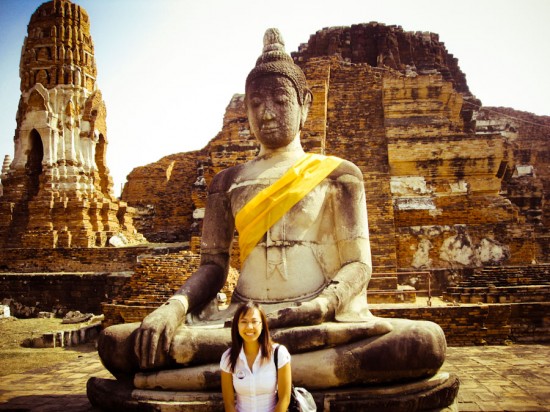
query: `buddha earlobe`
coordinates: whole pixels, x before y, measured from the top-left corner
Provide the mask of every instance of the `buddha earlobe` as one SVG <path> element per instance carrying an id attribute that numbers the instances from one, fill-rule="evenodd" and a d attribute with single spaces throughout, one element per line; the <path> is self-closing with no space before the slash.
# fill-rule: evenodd
<path id="1" fill-rule="evenodd" d="M 300 130 L 302 130 L 306 122 L 310 107 L 311 107 L 313 97 L 311 91 L 307 90 L 304 96 L 304 101 L 301 107 L 301 115 L 300 126 Z"/>
<path id="2" fill-rule="evenodd" d="M 311 91 L 308 89 L 307 89 L 304 94 L 304 102 L 303 104 L 309 108 L 311 105 L 313 100 L 313 96 Z"/>

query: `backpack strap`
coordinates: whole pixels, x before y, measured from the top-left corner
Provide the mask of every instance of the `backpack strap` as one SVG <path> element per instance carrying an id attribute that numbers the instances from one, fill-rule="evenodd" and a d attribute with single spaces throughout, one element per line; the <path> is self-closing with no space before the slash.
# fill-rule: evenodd
<path id="1" fill-rule="evenodd" d="M 276 380 L 278 383 L 278 352 L 280 345 L 277 345 L 274 351 L 274 361 L 276 369 Z"/>

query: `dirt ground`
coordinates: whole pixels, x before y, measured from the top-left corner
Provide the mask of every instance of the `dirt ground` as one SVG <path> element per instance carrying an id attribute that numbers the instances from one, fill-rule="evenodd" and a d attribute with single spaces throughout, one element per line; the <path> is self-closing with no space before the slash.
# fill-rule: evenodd
<path id="1" fill-rule="evenodd" d="M 59 318 L 19 319 L 12 317 L 8 318 L 0 318 L 0 376 L 17 373 L 39 368 L 52 367 L 59 363 L 76 359 L 86 352 L 96 351 L 95 344 L 86 344 L 73 347 L 59 348 L 25 348 L 20 345 L 27 338 L 42 335 L 43 333 L 74 329 L 78 328 L 84 324 L 62 324 Z"/>

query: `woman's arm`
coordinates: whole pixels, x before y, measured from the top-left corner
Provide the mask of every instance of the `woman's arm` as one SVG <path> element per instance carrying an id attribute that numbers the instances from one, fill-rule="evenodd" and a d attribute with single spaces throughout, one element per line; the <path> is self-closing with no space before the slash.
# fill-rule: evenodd
<path id="1" fill-rule="evenodd" d="M 290 361 L 283 366 L 277 370 L 278 376 L 277 380 L 278 382 L 278 401 L 274 412 L 287 412 L 290 403 L 291 393 L 291 384 L 292 380 L 291 373 L 291 366 Z"/>
<path id="2" fill-rule="evenodd" d="M 221 370 L 221 379 L 222 391 L 224 406 L 226 412 L 236 412 L 235 403 L 235 396 L 232 378 L 232 374 Z"/>

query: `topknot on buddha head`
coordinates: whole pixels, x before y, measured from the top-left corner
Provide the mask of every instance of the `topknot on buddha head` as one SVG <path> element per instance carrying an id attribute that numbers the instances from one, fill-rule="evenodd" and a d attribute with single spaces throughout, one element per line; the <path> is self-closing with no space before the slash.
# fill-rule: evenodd
<path id="1" fill-rule="evenodd" d="M 263 41 L 263 52 L 257 60 L 255 66 L 248 75 L 246 81 L 246 93 L 248 93 L 249 87 L 253 80 L 262 76 L 275 75 L 280 75 L 289 79 L 292 83 L 297 91 L 299 103 L 302 105 L 306 100 L 306 96 L 311 93 L 307 85 L 306 77 L 300 67 L 295 64 L 291 56 L 286 53 L 284 41 L 281 34 L 277 28 L 271 28 L 266 30 Z"/>

